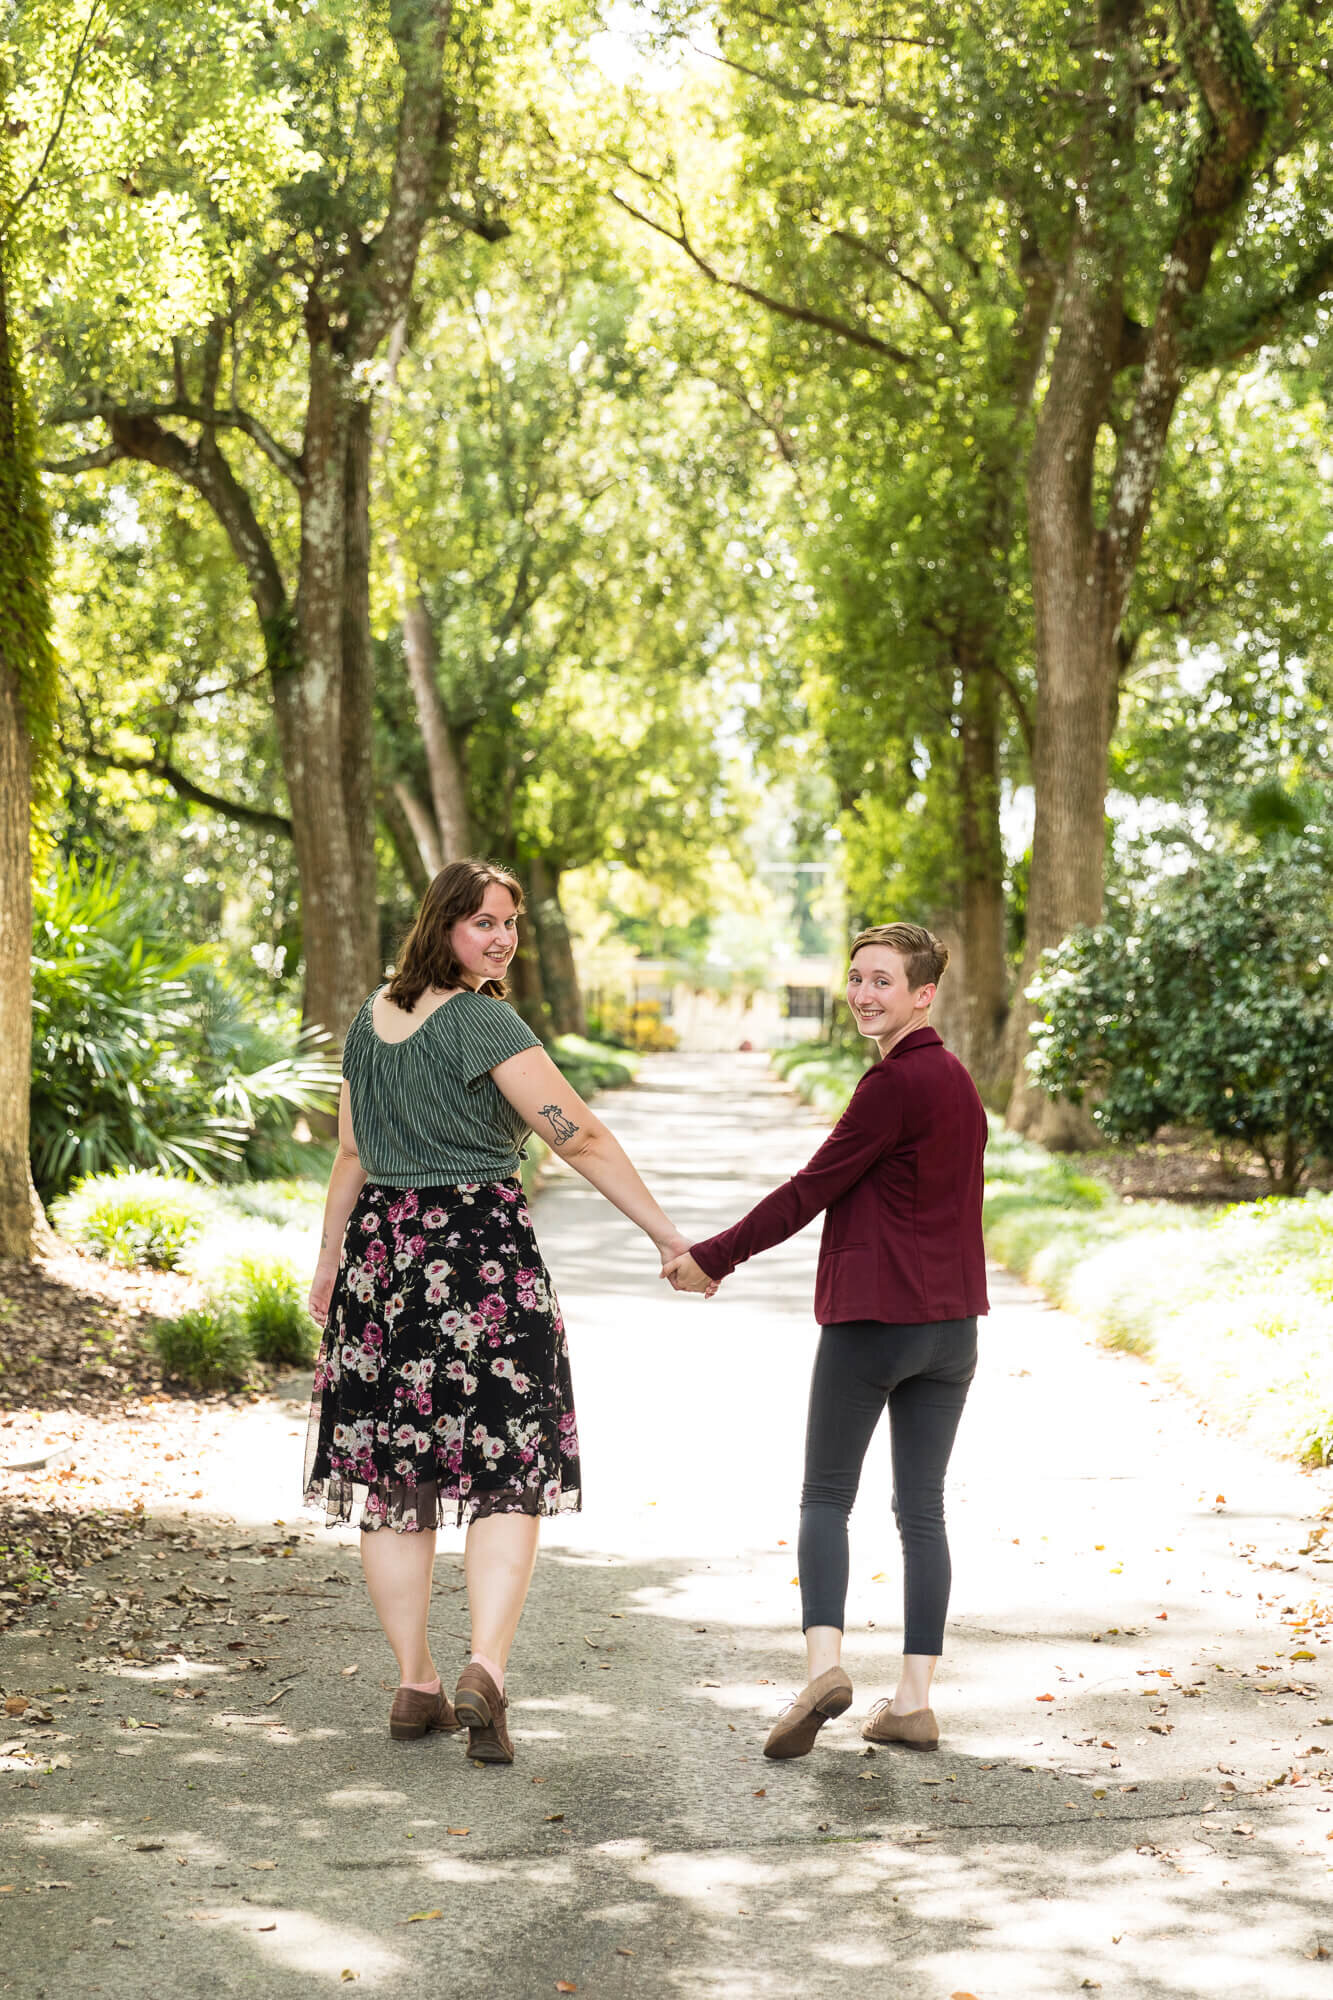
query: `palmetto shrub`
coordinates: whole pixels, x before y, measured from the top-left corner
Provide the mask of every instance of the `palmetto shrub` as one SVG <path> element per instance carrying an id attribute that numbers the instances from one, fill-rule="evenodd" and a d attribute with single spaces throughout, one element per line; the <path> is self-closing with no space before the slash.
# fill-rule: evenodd
<path id="1" fill-rule="evenodd" d="M 300 1032 L 293 1020 L 258 1005 L 223 966 L 214 946 L 181 946 L 153 898 L 100 862 L 89 870 L 66 858 L 35 894 L 31 1147 L 34 1178 L 43 1196 L 58 1194 L 82 1177 L 111 1170 L 149 1168 L 213 1181 L 261 1171 L 281 1157 L 300 1113 L 332 1107 L 338 1076 L 316 1037 Z"/>

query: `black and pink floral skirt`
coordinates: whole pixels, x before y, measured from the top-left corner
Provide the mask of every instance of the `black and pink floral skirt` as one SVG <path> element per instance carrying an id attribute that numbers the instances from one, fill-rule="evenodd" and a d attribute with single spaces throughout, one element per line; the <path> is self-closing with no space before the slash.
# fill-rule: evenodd
<path id="1" fill-rule="evenodd" d="M 410 1531 L 498 1512 L 555 1514 L 581 1506 L 579 1449 L 565 1330 L 520 1183 L 515 1179 L 490 1184 L 407 1188 L 367 1182 L 349 1219 L 315 1375 L 306 1453 L 305 1502 L 325 1509 L 327 1522 Z"/>

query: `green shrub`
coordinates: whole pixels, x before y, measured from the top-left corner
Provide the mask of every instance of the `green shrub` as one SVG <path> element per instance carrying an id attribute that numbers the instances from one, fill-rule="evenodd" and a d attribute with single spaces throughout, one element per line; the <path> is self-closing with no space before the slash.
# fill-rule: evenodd
<path id="1" fill-rule="evenodd" d="M 1293 1194 L 1316 1156 L 1333 1157 L 1333 964 L 1324 946 L 1333 917 L 1329 838 L 1312 828 L 1305 836 L 1255 855 L 1214 854 L 1177 882 L 1154 885 L 1150 900 L 1096 929 L 1076 932 L 1046 957 L 1029 993 L 1043 1010 L 1028 1065 L 1041 1087 L 1079 1103 L 1088 1097 L 1096 1124 L 1113 1140 L 1149 1138 L 1168 1122 L 1202 1127 L 1222 1141 L 1241 1141 L 1259 1152 L 1275 1191 Z"/>
<path id="2" fill-rule="evenodd" d="M 236 1310 L 225 1302 L 215 1301 L 187 1311 L 175 1318 L 156 1322 L 151 1337 L 166 1374 L 199 1391 L 242 1387 L 251 1377 L 255 1358 L 249 1336 Z"/>
<path id="3" fill-rule="evenodd" d="M 229 1275 L 226 1294 L 247 1334 L 255 1357 L 264 1365 L 304 1367 L 313 1364 L 320 1334 L 306 1307 L 306 1290 L 289 1262 L 279 1257 L 246 1256 L 238 1261 Z"/>
<path id="4" fill-rule="evenodd" d="M 90 1176 L 51 1206 L 55 1225 L 68 1239 L 106 1261 L 125 1268 L 143 1265 L 162 1270 L 180 1269 L 183 1252 L 203 1235 L 211 1214 L 211 1204 L 205 1190 L 157 1172 L 124 1172 Z"/>
<path id="5" fill-rule="evenodd" d="M 570 1084 L 587 1101 L 596 1090 L 624 1088 L 634 1081 L 634 1058 L 627 1059 L 626 1052 L 612 1049 L 579 1036 L 567 1035 L 557 1039 L 551 1050 L 553 1058 Z"/>
<path id="6" fill-rule="evenodd" d="M 116 1168 L 187 1172 L 203 1180 L 291 1165 L 292 1131 L 300 1114 L 335 1103 L 338 1073 L 313 1036 L 261 1004 L 222 967 L 212 946 L 183 951 L 159 899 L 102 863 L 87 872 L 69 858 L 34 893 L 31 1156 L 34 1179 L 44 1198 L 62 1192 L 76 1178 Z"/>

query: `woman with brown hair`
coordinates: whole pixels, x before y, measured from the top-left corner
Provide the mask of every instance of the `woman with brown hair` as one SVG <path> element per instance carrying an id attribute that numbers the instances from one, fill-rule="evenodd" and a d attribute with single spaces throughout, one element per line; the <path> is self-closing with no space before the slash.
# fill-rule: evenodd
<path id="1" fill-rule="evenodd" d="M 577 1510 L 581 1503 L 577 1430 L 564 1327 L 518 1176 L 524 1140 L 533 1129 L 654 1242 L 664 1265 L 687 1247 L 616 1141 L 572 1089 L 530 1029 L 506 1002 L 505 972 L 516 950 L 522 890 L 512 873 L 473 859 L 450 863 L 431 881 L 390 982 L 367 999 L 345 1037 L 338 1139 L 309 1311 L 326 1329 L 317 1361 L 307 1449 L 306 1502 L 324 1505 L 329 1524 L 359 1519 L 363 1568 L 370 1597 L 399 1665 L 389 1731 L 398 1739 L 468 1725 L 470 1757 L 512 1763 L 504 1672 L 535 1562 L 540 1516 Z M 468 1518 L 464 1565 L 471 1620 L 471 1651 L 450 1704 L 430 1654 L 428 1621 L 437 1525 Z"/>

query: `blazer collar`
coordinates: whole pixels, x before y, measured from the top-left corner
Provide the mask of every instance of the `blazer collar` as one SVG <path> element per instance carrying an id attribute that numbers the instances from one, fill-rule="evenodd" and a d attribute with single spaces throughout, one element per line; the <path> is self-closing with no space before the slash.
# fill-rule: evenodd
<path id="1" fill-rule="evenodd" d="M 888 1057 L 881 1060 L 893 1060 L 920 1049 L 935 1046 L 942 1046 L 941 1037 L 933 1027 L 927 1026 L 908 1034 L 890 1050 Z"/>

